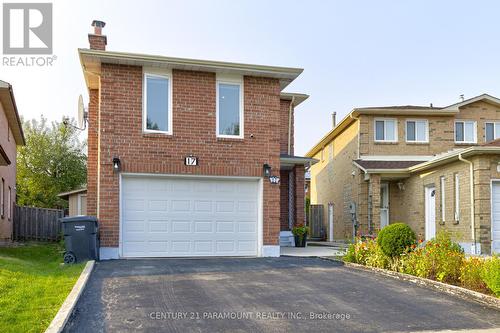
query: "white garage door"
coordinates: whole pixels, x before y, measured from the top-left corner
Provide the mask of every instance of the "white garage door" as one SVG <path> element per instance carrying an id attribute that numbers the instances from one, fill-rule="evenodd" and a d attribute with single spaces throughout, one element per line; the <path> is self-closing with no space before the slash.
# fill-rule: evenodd
<path id="1" fill-rule="evenodd" d="M 492 223 L 491 227 L 492 237 L 492 252 L 500 253 L 500 182 L 493 182 L 492 187 Z"/>
<path id="2" fill-rule="evenodd" d="M 194 178 L 128 177 L 122 178 L 122 214 L 121 218 L 122 257 L 167 257 L 190 256 L 257 256 L 258 202 L 258 181 Z"/>

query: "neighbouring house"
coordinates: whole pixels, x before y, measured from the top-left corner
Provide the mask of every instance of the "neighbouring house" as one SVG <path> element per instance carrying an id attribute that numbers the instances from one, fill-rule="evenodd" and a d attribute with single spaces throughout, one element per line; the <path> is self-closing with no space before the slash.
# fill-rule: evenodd
<path id="1" fill-rule="evenodd" d="M 67 216 L 76 216 L 87 215 L 87 191 L 86 187 L 81 189 L 74 190 L 58 194 L 58 197 L 68 201 L 68 205 Z"/>
<path id="2" fill-rule="evenodd" d="M 500 99 L 485 94 L 445 107 L 400 106 L 355 108 L 305 155 L 321 160 L 311 167 L 311 203 L 323 205 L 326 217 L 325 226 L 333 225 L 333 234 L 336 239 L 352 239 L 355 223 L 359 234 L 375 234 L 386 225 L 397 222 L 408 223 L 421 239 L 430 239 L 440 230 L 448 230 L 468 253 L 487 254 L 500 251 L 500 141 Z M 333 209 L 333 222 L 326 212 Z"/>
<path id="3" fill-rule="evenodd" d="M 25 141 L 21 123 L 14 96 L 12 87 L 8 82 L 0 81 L 0 241 L 10 241 L 12 236 L 13 216 L 14 206 L 16 199 L 16 164 L 17 146 L 25 144 Z"/>
<path id="4" fill-rule="evenodd" d="M 90 49 L 78 49 L 89 96 L 88 117 L 88 159 L 87 214 L 97 216 L 100 224 L 101 258 L 207 256 L 279 256 L 280 231 L 289 231 L 292 224 L 304 222 L 304 169 L 313 159 L 294 156 L 293 149 L 294 136 L 293 127 L 294 109 L 309 96 L 302 94 L 285 93 L 281 91 L 302 73 L 303 69 L 243 64 L 106 51 L 107 39 L 101 32 L 105 22 L 93 21 L 94 33 L 89 34 Z"/>

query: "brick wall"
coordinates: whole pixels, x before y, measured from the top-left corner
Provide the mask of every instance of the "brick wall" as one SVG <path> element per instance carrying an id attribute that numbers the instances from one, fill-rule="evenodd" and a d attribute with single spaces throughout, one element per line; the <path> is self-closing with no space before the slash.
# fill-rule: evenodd
<path id="1" fill-rule="evenodd" d="M 10 240 L 12 233 L 12 219 L 9 219 L 9 209 L 11 213 L 11 218 L 13 213 L 12 209 L 16 196 L 15 187 L 16 189 L 16 162 L 17 146 L 11 129 L 8 124 L 6 115 L 2 105 L 0 102 L 0 144 L 7 155 L 11 163 L 10 165 L 0 166 L 0 187 L 1 185 L 1 179 L 4 179 L 4 215 L 0 217 L 0 240 Z M 8 201 L 8 194 L 9 186 L 11 189 L 11 202 Z"/>
<path id="2" fill-rule="evenodd" d="M 276 124 L 280 124 L 280 89 L 278 80 L 269 78 L 244 77 L 244 108 L 245 140 L 216 138 L 216 98 L 215 83 L 216 77 L 214 73 L 174 70 L 172 74 L 173 96 L 173 136 L 159 134 L 143 134 L 142 129 L 142 67 L 102 64 L 99 117 L 99 156 L 98 213 L 101 223 L 101 238 L 103 246 L 118 247 L 119 224 L 118 189 L 119 176 L 112 171 L 112 157 L 117 156 L 122 160 L 122 172 L 173 174 L 221 175 L 230 176 L 262 176 L 262 166 L 265 162 L 272 166 L 272 175 L 279 175 L 280 132 L 276 130 Z M 264 220 L 263 231 L 264 245 L 278 245 L 280 226 L 280 187 L 264 180 Z M 188 167 L 184 165 L 184 157 L 191 153 L 199 158 L 200 165 L 196 167 Z M 89 133 L 95 130 L 95 126 L 90 123 Z M 95 156 L 89 163 L 95 163 Z"/>
<path id="3" fill-rule="evenodd" d="M 87 201 L 87 215 L 97 216 L 97 191 L 98 169 L 98 136 L 99 132 L 98 127 L 99 90 L 90 90 L 89 93 L 88 120 L 88 138 L 87 142 L 88 146 L 87 175 L 87 190 L 88 194 Z"/>
<path id="4" fill-rule="evenodd" d="M 305 199 L 304 184 L 305 180 L 304 176 L 305 172 L 305 169 L 303 165 L 298 165 L 294 167 L 295 185 L 295 193 L 294 197 L 295 201 L 295 217 L 294 221 L 296 225 L 305 223 Z"/>
<path id="5" fill-rule="evenodd" d="M 288 208 L 289 202 L 289 171 L 281 170 L 280 173 L 280 230 L 285 231 L 289 230 L 289 206 Z"/>
<path id="6" fill-rule="evenodd" d="M 291 101 L 281 100 L 280 103 L 280 152 L 284 154 L 288 154 L 288 137 L 290 106 Z M 291 123 L 291 146 L 290 155 L 294 155 L 294 111 L 292 108 Z"/>
<path id="7" fill-rule="evenodd" d="M 462 107 L 457 115 L 451 116 L 388 116 L 386 117 L 396 119 L 398 124 L 398 143 L 382 143 L 374 141 L 374 120 L 384 116 L 360 115 L 361 124 L 360 129 L 360 155 L 433 155 L 457 148 L 463 148 L 470 145 L 464 144 L 455 144 L 454 124 L 455 120 L 475 120 L 477 123 L 477 134 L 478 144 L 485 143 L 485 122 L 499 119 L 500 107 L 492 105 L 483 101 L 479 101 Z M 429 127 L 429 143 L 407 143 L 405 138 L 406 128 L 406 119 L 427 119 Z"/>
<path id="8" fill-rule="evenodd" d="M 362 178 L 357 168 L 353 166 L 352 161 L 357 159 L 358 143 L 358 128 L 357 123 L 353 123 L 333 140 L 333 155 L 330 159 L 331 150 L 330 145 L 326 145 L 323 149 L 323 153 L 319 152 L 313 157 L 320 161 L 311 167 L 311 204 L 322 204 L 325 218 L 324 225 L 328 225 L 328 203 L 334 203 L 334 239 L 344 239 L 352 237 L 352 226 L 351 215 L 349 211 L 349 205 L 352 201 L 358 204 L 358 219 L 361 214 L 367 215 L 366 196 L 360 198 L 359 193 L 364 185 L 367 193 L 366 183 L 359 180 Z M 354 177 L 352 174 L 353 170 L 355 173 Z"/>

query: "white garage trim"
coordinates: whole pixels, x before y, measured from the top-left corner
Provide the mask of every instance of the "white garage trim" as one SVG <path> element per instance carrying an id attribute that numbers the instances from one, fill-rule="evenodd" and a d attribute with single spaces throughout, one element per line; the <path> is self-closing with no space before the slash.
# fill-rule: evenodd
<path id="1" fill-rule="evenodd" d="M 257 256 L 264 256 L 263 235 L 263 179 L 260 177 L 244 177 L 222 176 L 192 175 L 166 174 L 131 173 L 121 173 L 119 179 L 119 246 L 117 250 L 119 257 L 125 258 L 123 248 L 123 234 L 124 230 L 123 225 L 123 213 L 122 211 L 124 207 L 123 202 L 123 178 L 142 178 L 140 177 L 151 178 L 190 179 L 223 180 L 246 181 L 253 181 L 257 182 Z"/>
<path id="2" fill-rule="evenodd" d="M 494 204 L 493 197 L 494 185 L 495 183 L 500 185 L 500 179 L 491 179 L 490 186 L 490 231 L 491 249 L 490 251 L 492 255 L 494 252 L 495 247 L 494 230 L 494 222 L 495 224 L 494 217 Z"/>

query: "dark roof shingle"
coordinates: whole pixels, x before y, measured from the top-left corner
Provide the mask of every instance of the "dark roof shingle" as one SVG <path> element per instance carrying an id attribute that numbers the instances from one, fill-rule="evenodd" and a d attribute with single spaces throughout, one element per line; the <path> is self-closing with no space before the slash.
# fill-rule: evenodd
<path id="1" fill-rule="evenodd" d="M 424 162 L 421 161 L 375 161 L 369 160 L 371 161 L 363 160 L 355 160 L 356 163 L 364 169 L 404 169 Z"/>

